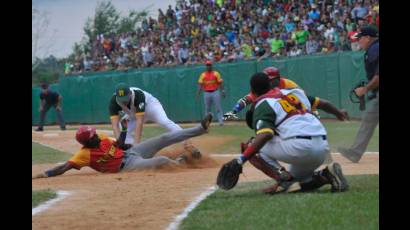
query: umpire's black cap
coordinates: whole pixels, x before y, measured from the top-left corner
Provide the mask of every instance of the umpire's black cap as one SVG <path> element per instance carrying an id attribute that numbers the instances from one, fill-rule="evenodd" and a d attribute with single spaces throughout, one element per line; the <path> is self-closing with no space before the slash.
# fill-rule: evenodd
<path id="1" fill-rule="evenodd" d="M 360 33 L 357 34 L 356 37 L 359 38 L 363 36 L 378 37 L 379 35 L 378 36 L 378 31 L 376 27 L 369 25 L 367 26 L 365 26 L 360 29 Z"/>

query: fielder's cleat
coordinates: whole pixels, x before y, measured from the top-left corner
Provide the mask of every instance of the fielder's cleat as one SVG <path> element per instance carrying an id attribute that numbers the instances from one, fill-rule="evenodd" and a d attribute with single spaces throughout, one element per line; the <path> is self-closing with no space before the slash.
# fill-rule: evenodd
<path id="1" fill-rule="evenodd" d="M 186 163 L 188 158 L 186 155 L 182 154 L 175 159 L 175 160 L 180 164 Z"/>
<path id="2" fill-rule="evenodd" d="M 200 151 L 194 146 L 191 144 L 192 145 L 188 145 L 184 146 L 184 149 L 190 153 L 192 157 L 196 159 L 201 158 L 201 156 L 202 156 Z"/>
<path id="3" fill-rule="evenodd" d="M 347 181 L 343 174 L 342 169 L 339 163 L 335 162 L 334 162 L 327 166 L 328 172 L 328 177 L 331 183 L 331 192 L 343 192 L 347 190 L 349 186 Z"/>
<path id="4" fill-rule="evenodd" d="M 267 188 L 263 189 L 263 192 L 266 194 L 275 195 L 273 194 L 284 193 L 290 193 L 300 191 L 301 189 L 300 183 L 296 181 L 283 181 L 279 183 L 276 183 L 273 185 Z"/>
<path id="5" fill-rule="evenodd" d="M 66 129 L 66 127 L 61 127 L 60 129 L 63 131 L 67 130 Z"/>
<path id="6" fill-rule="evenodd" d="M 349 160 L 354 163 L 358 163 L 359 162 L 361 158 L 360 154 L 357 154 L 352 151 L 349 149 L 341 147 L 339 147 L 337 148 L 338 152 L 340 152 L 341 155 Z"/>
<path id="7" fill-rule="evenodd" d="M 209 128 L 213 117 L 212 113 L 209 113 L 202 119 L 201 124 L 201 125 L 204 130 L 208 130 L 208 128 Z"/>
<path id="8" fill-rule="evenodd" d="M 43 131 L 43 128 L 38 127 L 35 131 L 39 132 Z"/>

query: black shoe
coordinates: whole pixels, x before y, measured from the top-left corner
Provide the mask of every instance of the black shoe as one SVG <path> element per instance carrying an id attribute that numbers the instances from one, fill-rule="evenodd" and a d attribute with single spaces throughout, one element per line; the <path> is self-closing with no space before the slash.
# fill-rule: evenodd
<path id="1" fill-rule="evenodd" d="M 39 132 L 43 131 L 43 128 L 38 127 L 35 131 Z"/>
<path id="2" fill-rule="evenodd" d="M 66 127 L 62 127 L 60 128 L 62 131 L 66 130 Z"/>
<path id="3" fill-rule="evenodd" d="M 208 113 L 202 120 L 201 123 L 202 127 L 204 130 L 208 130 L 209 127 L 211 123 L 213 117 L 212 113 Z"/>
<path id="4" fill-rule="evenodd" d="M 342 169 L 339 163 L 335 162 L 332 162 L 331 164 L 327 166 L 328 174 L 327 176 L 331 183 L 331 192 L 342 192 L 347 191 L 349 186 L 347 181 L 343 174 Z"/>

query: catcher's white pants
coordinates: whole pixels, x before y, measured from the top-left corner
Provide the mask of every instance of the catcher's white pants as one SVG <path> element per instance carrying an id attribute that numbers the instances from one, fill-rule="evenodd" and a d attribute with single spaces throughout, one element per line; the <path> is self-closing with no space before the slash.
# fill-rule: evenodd
<path id="1" fill-rule="evenodd" d="M 279 161 L 291 164 L 288 170 L 298 181 L 302 182 L 309 181 L 315 170 L 324 162 L 326 154 L 330 152 L 329 146 L 327 140 L 323 140 L 323 136 L 316 136 L 311 139 L 300 139 L 292 138 L 283 140 L 278 136 L 274 136 L 260 151 L 260 156 L 267 162 L 272 165 L 277 166 Z"/>
<path id="2" fill-rule="evenodd" d="M 156 98 L 152 98 L 146 105 L 145 109 L 144 118 L 144 123 L 148 121 L 151 121 L 157 123 L 168 131 L 172 131 L 181 130 L 182 128 L 178 125 L 168 118 L 161 104 Z M 125 142 L 127 144 L 132 144 L 134 143 L 134 139 L 133 137 L 135 129 L 136 123 L 136 121 L 137 120 L 133 119 L 128 121 L 128 122 L 127 134 Z"/>

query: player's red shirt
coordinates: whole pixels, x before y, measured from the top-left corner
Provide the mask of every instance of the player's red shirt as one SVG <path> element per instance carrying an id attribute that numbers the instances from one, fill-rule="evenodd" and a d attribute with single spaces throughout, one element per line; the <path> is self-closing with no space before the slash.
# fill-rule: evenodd
<path id="1" fill-rule="evenodd" d="M 114 173 L 118 172 L 123 158 L 123 150 L 114 146 L 114 142 L 115 140 L 103 134 L 98 134 L 101 140 L 99 147 L 95 148 L 82 148 L 71 158 L 67 161 L 75 168 L 80 169 L 85 166 L 89 166 L 95 170 L 104 173 Z"/>
<path id="2" fill-rule="evenodd" d="M 220 75 L 217 71 L 211 70 L 213 71 L 206 71 L 201 74 L 198 80 L 198 82 L 201 86 L 204 91 L 213 91 L 217 90 L 219 85 L 223 82 L 223 80 Z"/>

